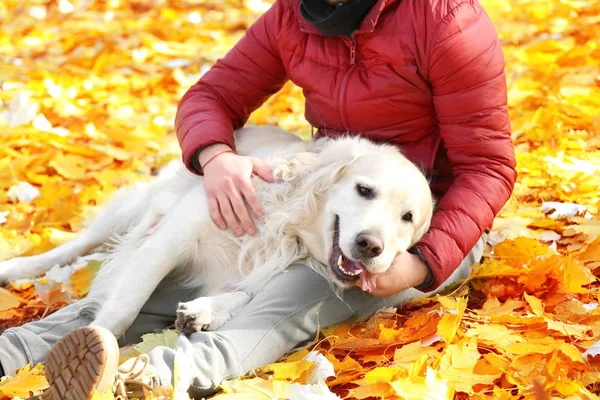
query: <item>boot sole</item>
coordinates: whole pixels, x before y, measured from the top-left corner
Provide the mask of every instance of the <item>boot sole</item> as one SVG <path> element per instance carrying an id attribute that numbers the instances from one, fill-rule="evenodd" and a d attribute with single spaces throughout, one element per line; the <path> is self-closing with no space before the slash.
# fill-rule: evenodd
<path id="1" fill-rule="evenodd" d="M 119 349 L 116 339 L 110 331 L 100 327 L 83 327 L 70 333 L 54 345 L 50 352 L 45 368 L 50 388 L 42 398 L 46 400 L 90 400 L 95 392 L 101 394 L 112 390 L 112 386 L 118 369 Z"/>

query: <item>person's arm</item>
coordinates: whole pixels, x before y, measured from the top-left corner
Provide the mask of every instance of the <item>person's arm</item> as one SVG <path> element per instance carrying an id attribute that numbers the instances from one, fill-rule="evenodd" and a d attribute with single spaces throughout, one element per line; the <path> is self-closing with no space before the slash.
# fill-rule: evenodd
<path id="1" fill-rule="evenodd" d="M 440 21 L 430 44 L 428 55 L 428 79 L 432 87 L 435 112 L 439 123 L 440 131 L 449 159 L 453 166 L 454 181 L 443 197 L 439 199 L 429 231 L 417 245 L 431 270 L 433 279 L 417 288 L 427 292 L 438 287 L 450 276 L 473 247 L 484 231 L 491 226 L 494 218 L 509 199 L 516 180 L 516 163 L 511 134 L 507 102 L 507 92 L 504 59 L 501 47 L 495 28 L 479 3 L 475 1 L 465 1 L 454 8 Z"/>
<path id="2" fill-rule="evenodd" d="M 194 85 L 188 90 L 179 103 L 175 121 L 175 127 L 183 155 L 183 161 L 190 171 L 198 173 L 202 162 L 226 147 L 235 150 L 232 131 L 243 126 L 251 113 L 262 105 L 264 101 L 279 90 L 288 79 L 280 56 L 277 41 L 281 28 L 290 14 L 287 10 L 289 5 L 287 0 L 279 0 L 250 27 L 241 40 Z M 208 150 L 201 157 L 199 151 L 214 144 L 220 144 Z"/>
<path id="3" fill-rule="evenodd" d="M 233 131 L 243 126 L 252 112 L 262 105 L 267 98 L 281 89 L 287 78 L 286 72 L 280 56 L 278 42 L 281 29 L 290 17 L 288 0 L 279 0 L 248 29 L 244 36 L 228 54 L 214 65 L 181 99 L 177 112 L 175 124 L 184 163 L 191 172 L 204 175 L 204 184 L 211 216 L 216 225 L 223 230 L 229 226 L 238 237 L 245 232 L 251 235 L 257 231 L 250 213 L 249 207 L 259 221 L 263 218 L 263 210 L 258 201 L 250 179 L 253 173 L 270 182 L 273 178 L 272 170 L 258 158 L 240 156 L 234 153 L 235 147 Z"/>
<path id="4" fill-rule="evenodd" d="M 422 291 L 431 291 L 439 287 L 455 270 L 473 247 L 511 195 L 516 178 L 514 146 L 511 139 L 503 54 L 495 29 L 482 8 L 477 2 L 468 0 L 457 5 L 438 21 L 425 52 L 427 59 L 427 76 L 432 88 L 434 105 L 443 141 L 453 167 L 454 181 L 444 196 L 439 199 L 429 231 L 414 248 L 396 258 L 392 266 L 386 273 L 376 277 L 376 286 L 372 293 L 377 296 L 387 296 L 413 286 Z"/>

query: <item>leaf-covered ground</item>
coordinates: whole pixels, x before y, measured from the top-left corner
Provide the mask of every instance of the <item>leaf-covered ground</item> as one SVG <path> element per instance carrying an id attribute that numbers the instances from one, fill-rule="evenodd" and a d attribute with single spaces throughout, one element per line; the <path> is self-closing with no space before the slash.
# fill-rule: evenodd
<path id="1" fill-rule="evenodd" d="M 600 275 L 600 32 L 600 0 L 483 0 L 505 46 L 513 135 L 517 150 L 519 179 L 513 196 L 498 217 L 483 264 L 475 266 L 470 280 L 445 296 L 416 300 L 396 310 L 385 310 L 367 321 L 346 323 L 323 331 L 312 347 L 254 373 L 255 377 L 228 383 L 221 398 L 355 399 L 459 399 L 598 398 L 600 377 L 593 357 L 586 359 L 581 354 L 600 338 L 599 286 L 595 275 Z M 187 88 L 238 39 L 269 3 L 261 0 L 87 0 L 3 0 L 0 9 L 0 260 L 43 252 L 70 239 L 116 188 L 150 178 L 160 167 L 180 154 L 172 129 L 176 103 Z M 56 270 L 42 280 L 15 282 L 0 291 L 0 330 L 35 320 L 84 295 L 98 263 L 91 258 L 72 265 L 71 276 Z M 306 138 L 311 130 L 303 118 L 302 92 L 290 84 L 252 116 L 253 124 L 276 123 Z M 42 366 L 33 366 L 0 383 L 0 399 L 22 397 L 45 388 Z M 335 376 L 316 384 L 317 366 L 331 367 Z M 309 350 L 319 352 L 318 364 L 304 359 Z M 150 337 L 145 347 L 170 340 Z"/>

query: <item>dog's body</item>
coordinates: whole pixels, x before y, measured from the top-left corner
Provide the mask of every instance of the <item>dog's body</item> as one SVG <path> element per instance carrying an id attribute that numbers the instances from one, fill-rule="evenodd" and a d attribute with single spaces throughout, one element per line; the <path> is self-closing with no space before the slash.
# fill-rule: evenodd
<path id="1" fill-rule="evenodd" d="M 391 146 L 375 145 L 360 138 L 323 139 L 307 143 L 275 127 L 243 128 L 236 133 L 236 146 L 239 154 L 259 157 L 271 165 L 280 181 L 271 184 L 253 177 L 255 190 L 267 217 L 256 235 L 237 238 L 229 231 L 220 231 L 210 218 L 202 177 L 192 174 L 179 162 L 145 187 L 122 192 L 100 212 L 86 231 L 73 241 L 41 255 L 18 258 L 0 263 L 0 280 L 36 277 L 57 264 L 64 265 L 117 237 L 117 243 L 94 281 L 88 296 L 102 304 L 93 325 L 102 326 L 119 335 L 129 327 L 145 302 L 161 280 L 168 276 L 178 279 L 185 285 L 203 288 L 206 296 L 179 306 L 178 327 L 187 332 L 203 329 L 215 329 L 224 323 L 268 280 L 291 264 L 301 260 L 342 287 L 353 286 L 359 279 L 364 291 L 369 289 L 370 274 L 384 272 L 391 264 L 397 254 L 406 251 L 428 230 L 433 206 L 428 183 L 419 170 Z"/>

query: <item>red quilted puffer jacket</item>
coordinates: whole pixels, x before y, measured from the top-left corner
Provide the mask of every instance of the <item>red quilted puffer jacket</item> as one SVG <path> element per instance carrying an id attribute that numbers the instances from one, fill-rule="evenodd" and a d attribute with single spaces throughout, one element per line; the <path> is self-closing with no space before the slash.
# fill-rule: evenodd
<path id="1" fill-rule="evenodd" d="M 418 246 L 429 265 L 436 282 L 425 290 L 435 289 L 454 271 L 485 230 L 490 228 L 494 217 L 509 198 L 516 178 L 514 148 L 511 140 L 503 56 L 495 28 L 477 0 L 379 0 L 367 15 L 353 38 L 324 36 L 300 16 L 299 0 L 277 0 L 273 6 L 251 26 L 238 44 L 191 88 L 181 100 L 176 119 L 176 128 L 186 165 L 191 169 L 191 158 L 199 148 L 215 143 L 225 143 L 234 148 L 232 131 L 244 125 L 250 114 L 289 79 L 302 88 L 306 99 L 306 118 L 320 135 L 332 136 L 346 132 L 357 133 L 372 140 L 397 144 L 410 160 L 419 165 L 431 176 L 431 187 L 438 200 L 431 227 Z"/>

